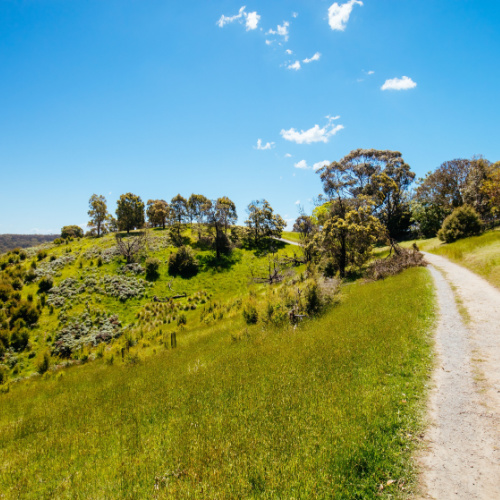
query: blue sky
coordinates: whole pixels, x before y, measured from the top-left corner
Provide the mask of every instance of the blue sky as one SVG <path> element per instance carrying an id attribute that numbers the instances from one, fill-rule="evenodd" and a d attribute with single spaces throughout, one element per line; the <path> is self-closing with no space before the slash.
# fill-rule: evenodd
<path id="1" fill-rule="evenodd" d="M 88 200 L 93 193 L 105 195 L 113 213 L 120 194 L 130 191 L 143 197 L 170 199 L 177 194 L 201 193 L 211 198 L 226 195 L 235 201 L 242 222 L 248 202 L 265 197 L 285 219 L 296 219 L 299 203 L 310 212 L 312 199 L 322 191 L 314 165 L 339 159 L 356 147 L 399 150 L 419 177 L 446 160 L 480 154 L 493 161 L 499 160 L 500 3 L 496 0 L 345 0 L 236 1 L 98 0 L 0 0 L 0 233 L 58 232 L 64 224 L 87 224 Z"/>

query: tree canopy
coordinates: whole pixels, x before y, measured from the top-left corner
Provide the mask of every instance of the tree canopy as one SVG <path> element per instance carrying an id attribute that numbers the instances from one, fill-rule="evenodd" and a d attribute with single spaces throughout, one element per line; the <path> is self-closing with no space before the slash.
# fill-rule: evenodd
<path id="1" fill-rule="evenodd" d="M 116 211 L 118 228 L 125 231 L 130 232 L 130 230 L 142 228 L 144 225 L 144 203 L 140 197 L 129 192 L 120 196 L 119 200 L 117 202 L 117 207 Z"/>

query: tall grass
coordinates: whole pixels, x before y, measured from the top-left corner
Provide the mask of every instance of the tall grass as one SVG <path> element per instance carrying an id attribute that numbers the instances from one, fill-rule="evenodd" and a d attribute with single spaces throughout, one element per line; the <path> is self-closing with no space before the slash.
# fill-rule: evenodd
<path id="1" fill-rule="evenodd" d="M 482 276 L 495 286 L 500 288 L 500 230 L 492 230 L 478 236 L 462 239 L 450 244 L 433 245 L 429 247 L 428 251 L 445 257 L 465 267 Z"/>
<path id="2" fill-rule="evenodd" d="M 412 269 L 399 276 L 367 285 L 355 284 L 345 290 L 342 303 L 319 318 L 306 321 L 297 327 L 246 326 L 241 319 L 234 319 L 190 333 L 190 343 L 184 344 L 182 331 L 178 333 L 178 349 L 160 351 L 145 362 L 132 364 L 120 361 L 109 367 L 103 360 L 68 370 L 62 375 L 45 375 L 37 381 L 19 384 L 0 397 L 0 498 L 315 498 L 364 499 L 386 494 L 391 498 L 412 486 L 411 452 L 414 436 L 419 427 L 419 411 L 431 361 L 429 330 L 433 321 L 433 291 L 425 269 Z"/>

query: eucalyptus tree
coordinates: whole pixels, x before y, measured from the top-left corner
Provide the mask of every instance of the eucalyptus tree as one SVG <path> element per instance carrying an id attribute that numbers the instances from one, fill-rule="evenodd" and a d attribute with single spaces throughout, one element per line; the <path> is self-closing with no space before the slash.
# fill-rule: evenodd
<path id="1" fill-rule="evenodd" d="M 106 199 L 103 195 L 99 195 L 93 194 L 89 201 L 89 209 L 88 214 L 90 218 L 88 225 L 91 229 L 96 231 L 98 238 L 104 232 L 106 232 L 106 223 L 109 219 L 109 215 L 107 210 L 107 206 Z"/>

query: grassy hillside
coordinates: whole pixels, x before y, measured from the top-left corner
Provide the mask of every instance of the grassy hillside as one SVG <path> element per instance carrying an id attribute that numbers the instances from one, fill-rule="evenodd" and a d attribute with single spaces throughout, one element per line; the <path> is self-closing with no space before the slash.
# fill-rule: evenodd
<path id="1" fill-rule="evenodd" d="M 210 249 L 206 248 L 187 232 L 184 237 L 193 247 L 200 271 L 189 279 L 170 275 L 168 269 L 169 255 L 178 250 L 171 245 L 166 231 L 150 231 L 146 255 L 139 259 L 139 263 L 128 267 L 117 251 L 114 237 L 109 235 L 99 239 L 83 239 L 57 244 L 50 244 L 5 255 L 1 259 L 0 285 L 8 288 L 3 299 L 2 338 L 15 346 L 5 353 L 2 368 L 9 379 L 24 377 L 36 371 L 43 351 L 50 351 L 53 355 L 53 363 L 86 361 L 103 354 L 102 340 L 106 341 L 106 352 L 110 357 L 121 355 L 121 349 L 140 346 L 142 355 L 150 351 L 148 344 L 152 341 L 166 343 L 170 341 L 170 334 L 174 332 L 186 338 L 193 328 L 213 324 L 233 315 L 242 316 L 242 310 L 251 299 L 248 293 L 259 294 L 265 290 L 265 285 L 253 283 L 252 276 L 267 276 L 270 260 L 283 258 L 297 250 L 283 243 L 275 242 L 276 254 L 241 248 L 235 248 L 231 255 L 217 260 Z M 39 313 L 35 326 L 21 324 L 8 332 L 5 320 L 22 306 Z M 153 256 L 160 261 L 159 274 L 153 279 L 147 277 L 144 269 L 146 256 Z M 47 293 L 40 293 L 40 282 L 45 278 L 53 279 L 53 286 Z M 17 337 L 30 337 L 25 348 L 16 347 Z M 187 296 L 162 303 L 155 302 L 154 297 L 164 300 L 175 295 Z M 302 268 L 296 267 L 288 271 L 292 276 L 301 272 Z"/>
<path id="2" fill-rule="evenodd" d="M 483 235 L 466 238 L 447 245 L 436 238 L 416 241 L 421 250 L 443 256 L 467 268 L 483 277 L 496 287 L 500 289 L 500 229 L 487 231 Z M 401 244 L 404 246 L 414 243 L 412 242 L 408 242 Z"/>
<path id="3" fill-rule="evenodd" d="M 419 409 L 431 361 L 429 332 L 433 319 L 433 293 L 427 271 L 413 268 L 402 275 L 366 285 L 355 284 L 345 288 L 340 302 L 319 318 L 307 320 L 295 327 L 268 321 L 246 326 L 240 313 L 216 323 L 198 324 L 180 337 L 178 349 L 166 349 L 157 338 L 149 339 L 151 355 L 145 362 L 132 358 L 110 357 L 108 352 L 94 362 L 17 385 L 0 397 L 0 498 L 336 498 L 340 499 L 394 497 L 412 486 L 410 455 L 419 420 Z M 209 293 L 229 287 L 223 271 L 210 277 L 200 276 L 198 285 L 184 283 L 184 287 L 212 286 Z M 239 286 L 236 277 L 245 273 L 233 271 L 237 291 Z M 96 269 L 86 260 L 83 269 Z M 241 252 L 239 263 L 250 257 Z M 124 306 L 119 314 L 129 314 Z"/>

